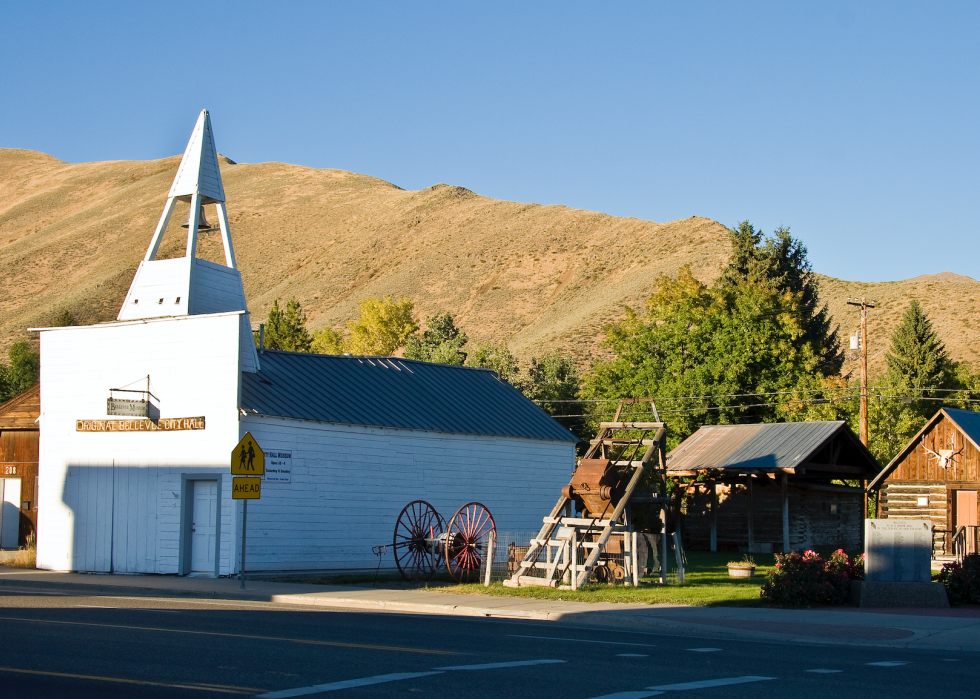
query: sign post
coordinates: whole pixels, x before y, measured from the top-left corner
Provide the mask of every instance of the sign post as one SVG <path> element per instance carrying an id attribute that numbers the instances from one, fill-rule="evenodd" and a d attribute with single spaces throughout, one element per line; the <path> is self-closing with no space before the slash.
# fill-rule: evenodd
<path id="1" fill-rule="evenodd" d="M 265 472 L 265 453 L 248 431 L 245 435 L 232 451 L 230 464 L 233 477 L 233 486 L 232 499 L 243 499 L 242 536 L 241 563 L 239 576 L 242 590 L 245 588 L 245 573 L 247 506 L 248 500 L 261 498 L 261 478 Z"/>

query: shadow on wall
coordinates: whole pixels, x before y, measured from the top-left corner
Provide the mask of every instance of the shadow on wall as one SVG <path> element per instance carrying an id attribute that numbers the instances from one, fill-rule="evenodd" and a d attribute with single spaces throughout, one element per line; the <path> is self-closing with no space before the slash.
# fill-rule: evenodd
<path id="1" fill-rule="evenodd" d="M 190 469 L 152 466 L 116 465 L 69 465 L 62 500 L 72 510 L 70 541 L 65 543 L 73 570 L 85 572 L 177 574 L 180 569 L 182 531 L 190 528 L 186 515 L 182 522 L 181 504 L 182 492 L 186 492 L 187 483 L 181 475 Z M 220 487 L 214 487 L 215 503 L 210 524 L 215 526 L 220 510 Z M 212 534 L 216 549 L 220 532 L 216 529 Z M 212 567 L 217 552 L 213 551 L 210 558 Z"/>

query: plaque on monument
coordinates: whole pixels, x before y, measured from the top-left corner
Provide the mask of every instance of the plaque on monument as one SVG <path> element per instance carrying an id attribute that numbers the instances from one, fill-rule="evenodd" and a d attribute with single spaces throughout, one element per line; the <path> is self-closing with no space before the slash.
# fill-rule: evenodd
<path id="1" fill-rule="evenodd" d="M 931 582 L 931 562 L 933 542 L 932 529 L 932 522 L 927 520 L 877 519 L 866 519 L 865 524 L 865 555 L 866 580 L 870 582 Z"/>

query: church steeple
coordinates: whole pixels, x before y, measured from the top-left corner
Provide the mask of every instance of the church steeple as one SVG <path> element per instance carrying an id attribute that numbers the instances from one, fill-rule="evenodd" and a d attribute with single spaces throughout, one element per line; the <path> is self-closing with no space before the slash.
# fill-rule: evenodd
<path id="1" fill-rule="evenodd" d="M 143 260 L 140 265 L 117 319 L 123 320 L 247 310 L 240 274 L 237 270 L 225 203 L 225 195 L 208 111 L 204 109 L 199 116 L 180 164 L 162 214 Z M 185 257 L 165 260 L 156 259 L 162 239 L 178 201 L 189 203 L 187 244 Z M 203 218 L 203 206 L 215 204 L 226 264 L 218 265 L 196 257 L 197 239 Z"/>

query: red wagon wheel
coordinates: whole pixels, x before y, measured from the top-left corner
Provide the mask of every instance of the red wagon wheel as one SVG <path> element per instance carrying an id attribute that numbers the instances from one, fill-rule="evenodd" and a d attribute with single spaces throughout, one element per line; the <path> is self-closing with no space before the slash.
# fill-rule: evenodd
<path id="1" fill-rule="evenodd" d="M 430 503 L 418 499 L 406 505 L 397 519 L 393 540 L 393 549 L 396 565 L 405 579 L 412 582 L 428 580 L 442 564 L 442 546 L 437 543 L 442 535 L 445 527 L 444 520 Z"/>
<path id="2" fill-rule="evenodd" d="M 479 580 L 481 566 L 488 552 L 489 541 L 491 533 L 495 533 L 495 524 L 491 514 L 487 508 L 478 502 L 464 504 L 450 519 L 446 536 L 446 564 L 452 578 L 461 583 Z"/>

